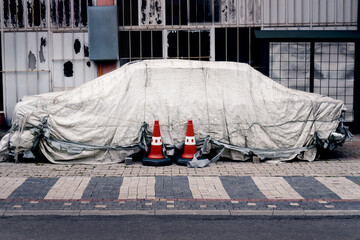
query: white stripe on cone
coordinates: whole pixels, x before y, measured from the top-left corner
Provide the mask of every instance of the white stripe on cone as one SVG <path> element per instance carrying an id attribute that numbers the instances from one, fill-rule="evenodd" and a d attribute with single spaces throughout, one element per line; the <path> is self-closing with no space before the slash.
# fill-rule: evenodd
<path id="1" fill-rule="evenodd" d="M 195 137 L 190 137 L 186 136 L 185 143 L 187 145 L 195 145 L 196 144 L 195 141 Z"/>
<path id="2" fill-rule="evenodd" d="M 162 142 L 161 137 L 152 137 L 152 141 L 151 145 L 155 146 L 162 145 Z"/>

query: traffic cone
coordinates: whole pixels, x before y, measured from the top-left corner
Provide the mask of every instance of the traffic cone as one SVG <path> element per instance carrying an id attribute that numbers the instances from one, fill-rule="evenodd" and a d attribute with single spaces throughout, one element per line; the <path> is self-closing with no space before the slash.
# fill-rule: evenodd
<path id="1" fill-rule="evenodd" d="M 192 160 L 197 150 L 196 149 L 196 143 L 194 133 L 193 125 L 192 120 L 188 120 L 186 135 L 184 149 L 184 153 L 180 156 L 182 157 L 177 157 L 177 163 L 180 165 L 186 165 L 187 163 L 188 162 Z"/>
<path id="2" fill-rule="evenodd" d="M 156 166 L 169 165 L 172 163 L 170 158 L 165 158 L 162 153 L 162 141 L 160 131 L 159 121 L 155 120 L 151 145 L 150 152 L 150 154 L 142 159 L 142 163 L 145 165 L 151 165 Z"/>

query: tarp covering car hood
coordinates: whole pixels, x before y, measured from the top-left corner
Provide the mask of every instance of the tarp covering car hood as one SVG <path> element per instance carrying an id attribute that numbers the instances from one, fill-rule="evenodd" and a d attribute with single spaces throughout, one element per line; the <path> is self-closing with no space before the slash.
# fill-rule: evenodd
<path id="1" fill-rule="evenodd" d="M 211 136 L 209 147 L 226 149 L 221 154 L 234 160 L 245 160 L 256 154 L 262 159 L 292 159 L 297 156 L 312 161 L 315 157 L 314 152 L 315 136 L 325 142 L 339 125 L 342 112 L 345 108 L 343 102 L 324 96 L 289 89 L 275 82 L 246 64 L 225 62 L 208 62 L 177 60 L 146 60 L 127 64 L 116 70 L 84 84 L 73 90 L 26 97 L 16 105 L 12 122 L 13 126 L 9 134 L 3 138 L 1 147 L 3 151 L 7 150 L 16 154 L 24 153 L 26 158 L 32 155 L 31 151 L 39 147 L 42 154 L 52 163 L 112 163 L 124 161 L 125 157 L 143 149 L 148 149 L 151 134 L 147 129 L 152 129 L 154 120 L 159 120 L 162 138 L 168 150 L 184 141 L 187 121 L 193 120 L 196 140 L 201 140 Z M 166 152 L 171 155 L 171 151 Z"/>

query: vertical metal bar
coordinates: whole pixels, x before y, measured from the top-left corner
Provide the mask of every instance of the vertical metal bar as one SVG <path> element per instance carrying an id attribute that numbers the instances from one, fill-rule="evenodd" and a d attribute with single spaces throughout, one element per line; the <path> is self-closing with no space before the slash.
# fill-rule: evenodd
<path id="1" fill-rule="evenodd" d="M 337 23 L 337 9 L 338 3 L 339 2 L 335 1 L 334 12 L 334 23 L 336 29 Z"/>
<path id="2" fill-rule="evenodd" d="M 290 44 L 292 43 L 288 42 L 286 43 L 287 45 L 287 50 L 288 48 L 287 55 L 288 55 L 287 60 L 288 58 L 287 63 L 287 79 L 288 83 L 287 85 L 290 89 Z"/>
<path id="3" fill-rule="evenodd" d="M 298 55 L 299 51 L 299 44 L 300 43 L 296 42 L 296 68 L 295 83 L 295 89 L 298 89 L 298 70 L 299 72 L 298 68 L 299 64 L 299 59 Z"/>
<path id="4" fill-rule="evenodd" d="M 140 55 L 139 53 L 140 57 L 139 55 L 140 59 L 142 59 L 142 35 L 143 31 L 139 31 L 139 37 L 140 51 Z"/>
<path id="5" fill-rule="evenodd" d="M 153 59 L 153 32 L 151 29 L 150 34 L 150 45 L 151 55 L 151 59 Z"/>
<path id="6" fill-rule="evenodd" d="M 187 24 L 189 27 L 190 23 L 190 0 L 187 0 Z"/>
<path id="7" fill-rule="evenodd" d="M 225 61 L 227 61 L 227 48 L 228 50 L 227 41 L 227 29 L 229 28 L 225 28 Z"/>
<path id="8" fill-rule="evenodd" d="M 190 43 L 191 45 L 190 36 L 190 30 L 186 30 L 187 32 L 187 36 L 188 46 L 188 50 L 187 48 L 188 52 L 188 59 L 191 59 L 190 50 L 191 46 Z"/>
<path id="9" fill-rule="evenodd" d="M 210 28 L 210 61 L 215 61 L 215 56 L 216 58 L 215 53 L 215 28 L 214 26 Z"/>
<path id="10" fill-rule="evenodd" d="M 252 44 L 251 37 L 251 28 L 248 28 L 248 35 L 249 43 L 248 52 L 249 56 L 248 57 L 249 61 L 248 59 L 248 64 L 251 64 L 252 55 L 251 54 L 251 49 L 252 45 L 251 42 Z"/>
<path id="11" fill-rule="evenodd" d="M 182 10 L 181 4 L 181 0 L 177 0 L 178 2 L 179 9 L 178 10 L 179 21 L 179 25 L 182 25 L 182 19 L 181 8 Z"/>
<path id="12" fill-rule="evenodd" d="M 287 30 L 288 26 L 288 22 L 289 14 L 288 8 L 289 6 L 288 1 L 285 1 L 285 25 Z"/>
<path id="13" fill-rule="evenodd" d="M 264 24 L 264 0 L 261 1 L 261 7 L 260 5 L 261 11 L 260 9 L 261 13 L 261 21 L 260 19 L 261 25 L 261 30 L 263 30 Z"/>
<path id="14" fill-rule="evenodd" d="M 212 20 L 210 21 L 212 21 L 212 25 L 216 24 L 215 23 L 215 11 L 214 4 L 214 0 L 211 1 L 212 16 Z M 210 33 L 211 35 L 211 32 Z"/>
<path id="15" fill-rule="evenodd" d="M 130 14 L 129 12 L 130 16 L 130 26 L 132 26 L 132 0 L 129 0 L 130 8 Z"/>
<path id="16" fill-rule="evenodd" d="M 357 30 L 360 31 L 360 3 L 358 2 L 357 17 Z"/>
<path id="17" fill-rule="evenodd" d="M 352 12 L 353 7 L 353 5 L 352 7 L 353 3 L 352 5 L 353 1 L 350 1 L 350 23 L 352 23 L 353 15 L 352 17 L 353 10 Z"/>
<path id="18" fill-rule="evenodd" d="M 336 67 L 337 76 L 336 81 L 336 99 L 338 99 L 338 89 L 339 73 L 339 56 L 340 48 L 340 44 L 338 41 L 337 46 L 337 52 L 336 56 L 337 54 Z M 346 79 L 346 75 L 345 73 L 345 77 Z M 346 50 L 347 52 L 347 49 Z"/>
<path id="19" fill-rule="evenodd" d="M 310 17 L 309 15 L 310 26 L 310 30 L 314 29 L 313 28 L 313 7 L 314 3 L 312 2 L 315 0 L 309 0 L 309 4 L 310 12 L 309 10 Z"/>
<path id="20" fill-rule="evenodd" d="M 239 32 L 239 28 L 235 28 L 237 29 L 237 39 L 236 37 L 237 49 L 236 47 L 237 51 L 237 62 L 239 62 L 239 43 L 240 39 Z"/>
<path id="21" fill-rule="evenodd" d="M 353 111 L 354 121 L 354 125 L 353 123 L 354 128 L 353 131 L 355 132 L 359 132 L 360 130 L 360 104 L 360 81 L 359 83 L 360 69 L 357 67 L 355 67 L 354 76 L 354 86 L 353 107 L 354 113 Z M 355 61 L 354 65 L 359 67 L 360 61 L 360 41 L 356 39 L 355 46 Z"/>
<path id="22" fill-rule="evenodd" d="M 310 92 L 314 93 L 314 80 L 315 60 L 315 44 L 312 40 L 310 43 L 310 80 L 309 78 L 310 84 Z M 321 66 L 321 63 L 320 64 Z"/>
<path id="23" fill-rule="evenodd" d="M 174 10 L 173 9 L 173 1 L 175 0 L 171 0 L 171 25 L 173 26 Z"/>
<path id="24" fill-rule="evenodd" d="M 331 52 L 332 44 L 334 43 L 329 43 L 329 52 L 328 56 L 329 54 L 328 62 L 329 66 L 328 71 L 328 94 L 327 94 L 329 97 L 330 93 L 330 83 L 331 77 L 330 79 L 331 67 L 330 69 L 331 63 L 330 65 L 331 61 Z"/>
<path id="25" fill-rule="evenodd" d="M 163 54 L 163 58 L 166 59 L 168 58 L 168 39 L 167 34 L 168 36 L 168 31 L 165 29 L 163 29 L 162 32 L 162 37 L 163 39 L 162 44 Z"/>
<path id="26" fill-rule="evenodd" d="M 53 46 L 53 42 L 51 28 L 51 22 L 50 11 L 51 13 L 50 6 L 50 0 L 47 0 L 48 7 L 47 10 L 47 34 L 48 44 L 48 49 L 47 53 L 48 53 L 47 59 L 49 59 L 49 61 L 47 61 L 49 71 L 51 71 L 47 74 L 49 74 L 49 87 L 48 91 L 50 92 L 53 91 L 53 67 L 54 61 L 50 61 L 50 59 L 53 60 L 53 50 L 52 52 Z M 56 6 L 56 3 L 55 4 Z"/>
<path id="27" fill-rule="evenodd" d="M 124 0 L 122 2 L 122 25 L 125 26 L 125 16 L 124 18 L 125 15 L 124 10 L 125 12 L 124 7 Z"/>
<path id="28" fill-rule="evenodd" d="M 179 41 L 179 30 L 176 31 L 177 43 L 177 57 L 178 59 L 180 54 L 179 53 L 179 44 L 180 46 Z"/>
<path id="29" fill-rule="evenodd" d="M 201 30 L 198 31 L 199 37 L 199 46 L 198 44 L 199 48 L 198 51 L 199 59 L 197 60 L 202 60 L 201 47 Z"/>
<path id="30" fill-rule="evenodd" d="M 129 31 L 129 60 L 132 61 L 132 50 L 131 52 L 132 47 L 131 36 L 131 31 Z"/>

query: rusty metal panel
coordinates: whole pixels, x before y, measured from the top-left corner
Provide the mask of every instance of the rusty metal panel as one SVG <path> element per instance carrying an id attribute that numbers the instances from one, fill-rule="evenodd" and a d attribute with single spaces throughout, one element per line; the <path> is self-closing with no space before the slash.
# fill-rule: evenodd
<path id="1" fill-rule="evenodd" d="M 165 9 L 165 4 L 164 0 L 139 0 L 139 5 L 138 3 L 139 9 L 139 15 L 140 21 L 139 21 L 141 25 L 164 25 Z"/>
<path id="2" fill-rule="evenodd" d="M 236 24 L 237 22 L 237 1 L 235 0 L 221 0 L 221 23 L 224 24 Z"/>

